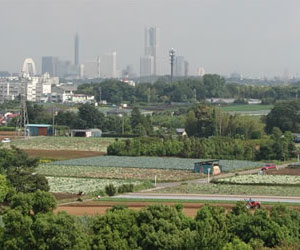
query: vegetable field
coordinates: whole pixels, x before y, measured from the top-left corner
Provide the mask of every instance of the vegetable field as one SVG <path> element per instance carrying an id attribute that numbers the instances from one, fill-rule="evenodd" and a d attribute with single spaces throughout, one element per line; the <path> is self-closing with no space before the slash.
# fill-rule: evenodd
<path id="1" fill-rule="evenodd" d="M 109 184 L 112 184 L 117 187 L 123 184 L 129 184 L 138 185 L 142 184 L 142 182 L 136 181 L 132 181 L 110 180 L 106 179 L 84 178 L 77 178 L 57 177 L 47 177 L 50 187 L 50 192 L 58 192 L 77 193 L 82 192 L 89 193 L 101 190 L 104 190 L 105 186 Z"/>
<path id="2" fill-rule="evenodd" d="M 214 180 L 215 183 L 230 184 L 248 184 L 269 185 L 300 185 L 300 176 L 286 175 L 239 175 L 241 176 L 236 176 L 228 178 Z"/>
<path id="3" fill-rule="evenodd" d="M 91 138 L 73 137 L 51 137 L 47 136 L 47 137 L 40 136 L 38 137 L 32 137 L 25 139 L 14 140 L 9 144 L 17 147 L 21 149 L 32 149 L 55 150 L 70 150 L 91 151 L 106 152 L 107 146 L 115 140 L 112 138 L 95 138 L 89 137 Z"/>
<path id="4" fill-rule="evenodd" d="M 194 179 L 203 177 L 202 175 L 186 170 L 176 170 L 154 169 L 148 169 L 128 168 L 110 167 L 88 166 L 74 166 L 54 165 L 44 164 L 46 165 L 41 165 L 37 168 L 38 173 L 48 176 L 83 177 L 101 178 L 110 179 L 122 179 L 145 180 L 149 180 L 153 181 L 156 175 L 158 182 L 179 181 Z"/>
<path id="5" fill-rule="evenodd" d="M 151 169 L 159 169 L 182 170 L 194 170 L 194 163 L 203 160 L 197 159 L 171 158 L 169 157 L 131 157 L 123 156 L 125 157 L 117 156 L 101 156 L 99 157 L 93 157 L 77 159 L 55 162 L 50 164 L 56 165 L 67 166 L 87 166 L 110 167 L 132 168 Z M 241 170 L 249 169 L 262 166 L 264 164 L 260 162 L 243 161 L 233 160 L 220 160 L 220 163 L 224 172 L 229 172 Z"/>
<path id="6" fill-rule="evenodd" d="M 172 187 L 167 188 L 156 191 L 156 192 L 161 193 L 178 193 L 183 194 L 187 193 L 194 194 L 212 194 L 235 195 L 249 195 L 249 197 L 256 195 L 284 196 L 299 196 L 300 192 L 300 186 L 274 186 L 252 185 L 245 185 L 223 184 L 212 184 L 212 183 L 205 185 L 192 183 L 194 184 L 188 184 Z"/>

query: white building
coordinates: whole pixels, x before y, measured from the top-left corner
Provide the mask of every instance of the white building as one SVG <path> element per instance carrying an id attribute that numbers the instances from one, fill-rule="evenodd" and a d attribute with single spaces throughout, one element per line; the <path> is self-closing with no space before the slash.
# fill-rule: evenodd
<path id="1" fill-rule="evenodd" d="M 118 78 L 118 74 L 116 66 L 116 57 L 117 55 L 115 51 L 114 52 L 108 53 L 107 53 L 102 57 L 101 64 L 101 77 L 106 78 Z"/>

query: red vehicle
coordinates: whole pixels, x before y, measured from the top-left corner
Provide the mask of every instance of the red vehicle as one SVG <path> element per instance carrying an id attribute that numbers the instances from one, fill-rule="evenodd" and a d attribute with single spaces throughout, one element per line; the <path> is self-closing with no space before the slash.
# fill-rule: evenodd
<path id="1" fill-rule="evenodd" d="M 261 203 L 258 201 L 254 201 L 250 198 L 249 200 L 245 200 L 246 202 L 246 207 L 249 209 L 257 209 L 261 208 Z"/>
<path id="2" fill-rule="evenodd" d="M 264 168 L 263 166 L 261 170 L 264 171 L 270 169 L 277 169 L 277 168 L 276 164 L 272 163 L 268 163 L 264 165 Z"/>

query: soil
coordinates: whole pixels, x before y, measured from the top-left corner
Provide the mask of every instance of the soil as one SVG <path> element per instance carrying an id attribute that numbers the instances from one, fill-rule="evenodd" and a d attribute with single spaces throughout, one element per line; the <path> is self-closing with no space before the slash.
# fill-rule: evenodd
<path id="1" fill-rule="evenodd" d="M 55 197 L 57 201 L 69 199 L 76 199 L 81 196 L 78 194 L 62 193 L 52 193 Z"/>
<path id="2" fill-rule="evenodd" d="M 104 155 L 106 153 L 94 151 L 87 151 L 67 150 L 43 150 L 27 149 L 23 150 L 31 157 L 39 158 L 43 158 L 59 160 L 63 160 L 81 158 L 88 157 L 92 157 Z"/>
<path id="3" fill-rule="evenodd" d="M 265 171 L 265 174 L 270 175 L 300 175 L 300 169 L 284 168 L 282 169 L 278 169 L 280 170 L 273 169 Z"/>

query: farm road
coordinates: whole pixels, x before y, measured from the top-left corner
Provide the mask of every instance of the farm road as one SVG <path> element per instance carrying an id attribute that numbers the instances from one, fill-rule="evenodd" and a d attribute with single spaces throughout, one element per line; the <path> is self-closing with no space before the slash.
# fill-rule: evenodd
<path id="1" fill-rule="evenodd" d="M 209 195 L 201 194 L 168 194 L 146 193 L 131 193 L 129 194 L 120 195 L 116 196 L 116 198 L 139 199 L 143 199 L 172 200 L 185 200 L 218 201 L 244 201 L 245 199 L 249 199 L 249 196 L 241 195 L 213 195 L 207 194 Z M 288 197 L 268 196 L 250 196 L 255 200 L 263 202 L 290 203 L 300 203 L 300 197 Z"/>

